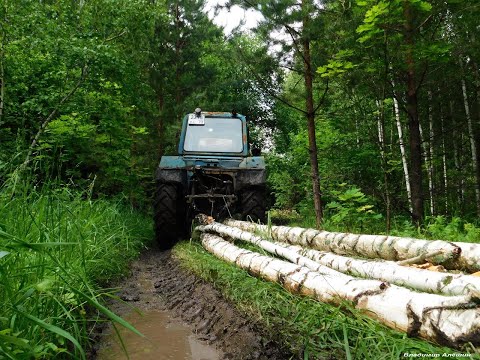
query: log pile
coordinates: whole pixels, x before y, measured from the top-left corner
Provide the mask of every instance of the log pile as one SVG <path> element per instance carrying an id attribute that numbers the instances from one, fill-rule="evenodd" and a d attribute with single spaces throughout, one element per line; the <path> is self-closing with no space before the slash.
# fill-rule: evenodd
<path id="1" fill-rule="evenodd" d="M 261 225 L 228 219 L 223 225 L 205 217 L 197 228 L 203 247 L 216 256 L 266 280 L 277 282 L 291 292 L 313 297 L 322 302 L 338 305 L 348 300 L 353 306 L 390 327 L 443 345 L 459 348 L 468 342 L 480 348 L 480 277 L 465 274 L 458 269 L 471 272 L 479 269 L 475 259 L 480 259 L 480 246 L 473 244 L 455 243 L 382 236 L 333 233 L 309 229 Z M 235 240 L 253 243 L 273 256 L 268 256 L 241 248 L 233 244 Z M 439 272 L 412 266 L 416 263 L 427 261 L 431 264 L 430 269 L 457 269 L 457 272 Z M 267 234 L 271 235 L 272 240 L 267 240 Z"/>

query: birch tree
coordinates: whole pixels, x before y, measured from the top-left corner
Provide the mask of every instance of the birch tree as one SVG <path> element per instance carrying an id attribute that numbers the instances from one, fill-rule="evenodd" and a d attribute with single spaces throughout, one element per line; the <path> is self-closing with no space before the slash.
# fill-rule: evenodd
<path id="1" fill-rule="evenodd" d="M 470 111 L 470 107 L 467 90 L 466 83 L 464 78 L 462 78 L 461 82 L 463 99 L 465 114 L 467 122 L 471 153 L 471 160 L 473 171 L 475 175 L 475 196 L 476 202 L 477 214 L 480 218 L 480 179 L 478 175 L 479 174 L 477 153 L 476 140 L 475 134 Z"/>
<path id="2" fill-rule="evenodd" d="M 408 204 L 410 212 L 413 211 L 411 194 L 409 173 L 407 159 L 403 137 L 403 127 L 401 121 L 399 106 L 397 98 L 394 96 L 393 100 L 394 106 L 395 121 L 396 123 L 398 137 L 399 141 L 399 145 L 402 163 L 405 185 L 407 196 Z"/>

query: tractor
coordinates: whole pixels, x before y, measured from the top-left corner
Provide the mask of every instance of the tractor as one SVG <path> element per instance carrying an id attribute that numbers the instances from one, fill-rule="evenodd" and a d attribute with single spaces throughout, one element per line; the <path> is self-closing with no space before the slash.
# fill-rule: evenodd
<path id="1" fill-rule="evenodd" d="M 211 216 L 218 222 L 230 217 L 240 219 L 265 222 L 265 185 L 266 177 L 265 162 L 258 149 L 249 149 L 246 117 L 235 112 L 204 112 L 197 108 L 194 113 L 187 114 L 183 119 L 182 127 L 177 156 L 163 156 L 156 171 L 156 188 L 154 204 L 154 218 L 156 239 L 160 248 L 164 250 L 171 248 L 178 239 L 189 236 L 194 217 L 201 213 Z"/>

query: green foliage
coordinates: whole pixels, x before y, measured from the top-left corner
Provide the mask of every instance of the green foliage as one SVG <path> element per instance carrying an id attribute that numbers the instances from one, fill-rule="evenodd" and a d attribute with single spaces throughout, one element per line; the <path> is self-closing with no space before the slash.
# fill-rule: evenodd
<path id="1" fill-rule="evenodd" d="M 40 192 L 27 188 L 23 191 L 17 191 L 12 198 L 11 189 L 5 188 L 0 193 L 0 210 L 2 214 L 0 232 L 0 357 L 20 359 L 41 358 L 85 358 L 85 348 L 89 340 L 88 332 L 94 323 L 100 320 L 100 312 L 108 318 L 132 329 L 130 325 L 107 309 L 102 303 L 109 292 L 101 287 L 126 272 L 128 262 L 136 256 L 144 243 L 151 239 L 150 221 L 123 205 L 122 201 L 90 200 L 87 193 L 78 193 L 67 188 L 57 190 L 45 188 Z"/>
<path id="2" fill-rule="evenodd" d="M 317 71 L 320 75 L 322 77 L 335 77 L 340 75 L 348 71 L 354 67 L 354 66 L 351 62 L 347 61 L 334 60 L 330 60 L 327 65 L 321 66 L 317 69 Z"/>
<path id="3" fill-rule="evenodd" d="M 355 228 L 362 231 L 369 226 L 369 224 L 379 220 L 383 216 L 374 211 L 374 206 L 365 194 L 361 192 L 361 190 L 355 187 L 351 187 L 347 188 L 347 184 L 343 183 L 338 186 L 343 190 L 331 190 L 331 196 L 334 200 L 328 203 L 325 208 L 329 210 L 327 217 L 330 227 L 333 226 L 350 231 Z"/>
<path id="4" fill-rule="evenodd" d="M 433 239 L 437 239 L 450 241 L 480 243 L 480 227 L 476 224 L 467 222 L 458 217 L 447 218 L 447 217 L 440 215 L 439 216 L 427 217 L 424 227 L 421 229 L 416 229 L 407 223 L 398 225 L 393 234 Z"/>

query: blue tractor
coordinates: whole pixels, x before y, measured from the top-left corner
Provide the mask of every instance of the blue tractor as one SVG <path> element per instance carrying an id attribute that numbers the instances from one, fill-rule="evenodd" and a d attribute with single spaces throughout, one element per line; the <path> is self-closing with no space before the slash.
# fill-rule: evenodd
<path id="1" fill-rule="evenodd" d="M 245 116 L 236 113 L 212 112 L 203 112 L 197 108 L 194 113 L 187 114 L 184 118 L 177 156 L 163 156 L 156 172 L 156 189 L 154 209 L 156 239 L 161 249 L 168 249 L 180 238 L 189 235 L 193 218 L 199 213 L 210 215 L 218 221 L 231 217 L 265 222 L 265 185 L 266 175 L 264 158 L 259 156 L 259 151 L 249 149 L 247 137 L 247 125 Z"/>

